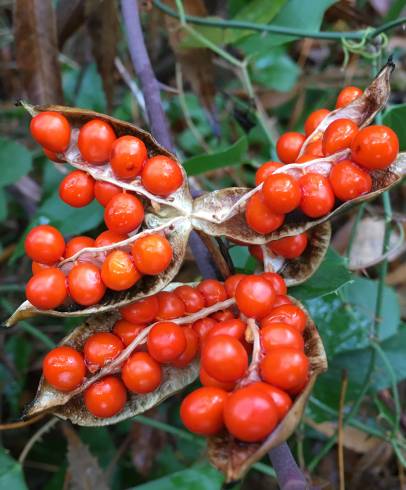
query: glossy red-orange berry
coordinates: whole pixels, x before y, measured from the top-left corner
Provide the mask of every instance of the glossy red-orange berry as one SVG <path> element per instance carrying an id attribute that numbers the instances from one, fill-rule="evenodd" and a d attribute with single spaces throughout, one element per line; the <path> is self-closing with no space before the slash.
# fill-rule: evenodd
<path id="1" fill-rule="evenodd" d="M 121 250 L 114 250 L 108 254 L 103 263 L 101 271 L 101 276 L 104 283 L 110 289 L 117 291 L 122 291 L 131 288 L 141 277 L 141 275 L 137 268 L 131 255 Z"/>
<path id="2" fill-rule="evenodd" d="M 208 317 L 197 320 L 192 325 L 193 330 L 195 330 L 199 337 L 200 341 L 203 341 L 206 337 L 209 332 L 214 326 L 218 324 L 218 323 L 215 319 Z"/>
<path id="3" fill-rule="evenodd" d="M 97 201 L 104 207 L 107 205 L 111 198 L 118 194 L 119 194 L 123 191 L 119 187 L 111 183 L 102 181 L 95 181 L 94 188 L 94 195 Z"/>
<path id="4" fill-rule="evenodd" d="M 141 176 L 142 185 L 151 193 L 160 196 L 165 197 L 176 191 L 183 184 L 183 177 L 182 172 L 178 163 L 167 156 L 162 155 L 158 155 L 147 160 L 142 171 Z"/>
<path id="5" fill-rule="evenodd" d="M 301 189 L 297 180 L 293 176 L 286 174 L 281 173 L 270 175 L 265 181 L 262 190 L 265 203 L 272 212 L 278 214 L 285 214 L 291 212 L 299 206 L 301 198 Z"/>
<path id="6" fill-rule="evenodd" d="M 395 132 L 389 127 L 381 125 L 373 125 L 362 129 L 358 132 L 353 140 L 351 147 L 351 159 L 356 163 L 368 169 L 385 169 L 394 162 L 399 152 L 399 141 Z"/>
<path id="7" fill-rule="evenodd" d="M 121 374 L 124 383 L 128 390 L 134 393 L 143 394 L 152 392 L 161 384 L 162 378 L 162 369 L 158 362 L 151 357 L 147 352 L 134 352 L 127 360 L 123 366 Z"/>
<path id="8" fill-rule="evenodd" d="M 292 259 L 296 258 L 302 255 L 306 248 L 308 243 L 308 236 L 306 232 L 293 236 L 283 238 L 269 242 L 267 246 L 269 247 L 270 251 L 276 254 L 285 258 Z"/>
<path id="9" fill-rule="evenodd" d="M 106 122 L 100 119 L 92 119 L 83 125 L 80 130 L 78 140 L 78 147 L 82 157 L 87 162 L 97 164 L 103 164 L 109 160 L 112 146 L 116 138 L 113 128 Z"/>
<path id="10" fill-rule="evenodd" d="M 203 295 L 195 288 L 187 285 L 183 285 L 178 287 L 174 290 L 174 294 L 185 304 L 185 313 L 194 313 L 200 310 L 205 307 L 205 299 Z"/>
<path id="11" fill-rule="evenodd" d="M 185 314 L 185 305 L 181 299 L 173 292 L 162 291 L 157 294 L 158 306 L 157 318 L 161 320 L 170 320 L 181 317 Z"/>
<path id="12" fill-rule="evenodd" d="M 261 327 L 264 328 L 268 325 L 272 323 L 283 323 L 288 324 L 295 327 L 301 334 L 306 327 L 307 319 L 306 315 L 302 309 L 295 305 L 291 304 L 285 304 L 277 307 L 274 307 L 271 311 L 261 322 Z"/>
<path id="13" fill-rule="evenodd" d="M 309 136 L 319 125 L 322 121 L 330 112 L 330 111 L 324 108 L 323 109 L 319 109 L 311 113 L 307 118 L 304 124 L 304 127 L 306 136 Z"/>
<path id="14" fill-rule="evenodd" d="M 221 322 L 231 320 L 235 318 L 235 316 L 232 310 L 231 309 L 227 309 L 225 310 L 221 310 L 216 312 L 211 315 L 211 319 L 212 318 L 218 322 Z"/>
<path id="15" fill-rule="evenodd" d="M 74 255 L 80 251 L 85 248 L 91 248 L 95 246 L 95 240 L 89 237 L 85 236 L 78 236 L 73 238 L 66 243 L 65 254 L 65 258 L 68 258 Z"/>
<path id="16" fill-rule="evenodd" d="M 353 86 L 345 86 L 340 92 L 337 98 L 336 105 L 336 109 L 344 107 L 348 105 L 358 98 L 363 94 L 363 92 L 360 88 Z"/>
<path id="17" fill-rule="evenodd" d="M 272 286 L 274 290 L 276 295 L 283 295 L 287 294 L 287 287 L 285 281 L 282 276 L 277 273 L 273 272 L 265 272 L 261 274 L 261 278 L 262 277 L 268 281 Z M 268 247 L 269 245 L 274 242 L 269 242 Z"/>
<path id="18" fill-rule="evenodd" d="M 262 440 L 268 436 L 273 430 L 277 424 L 278 420 L 278 411 L 270 395 L 263 390 L 251 385 L 234 391 L 226 400 L 224 406 L 224 420 L 227 430 L 236 438 L 245 442 L 257 442 Z"/>
<path id="19" fill-rule="evenodd" d="M 284 391 L 274 386 L 267 383 L 261 382 L 256 382 L 248 386 L 262 390 L 268 394 L 272 399 L 274 403 L 278 413 L 278 419 L 279 421 L 283 419 L 289 410 L 292 405 L 292 400 L 289 395 Z"/>
<path id="20" fill-rule="evenodd" d="M 262 379 L 268 383 L 286 391 L 297 388 L 301 383 L 305 382 L 308 376 L 309 368 L 309 360 L 302 350 L 290 347 L 274 347 L 263 359 L 260 366 L 260 371 Z"/>
<path id="21" fill-rule="evenodd" d="M 266 204 L 262 192 L 256 192 L 249 200 L 246 207 L 245 215 L 248 226 L 255 231 L 261 234 L 267 234 L 279 228 L 283 223 L 285 218 L 285 214 L 276 213 L 272 212 Z"/>
<path id="22" fill-rule="evenodd" d="M 271 284 L 263 277 L 259 276 L 250 275 L 241 280 L 236 289 L 235 296 L 237 306 L 240 311 L 248 317 L 260 319 L 264 317 L 270 313 L 276 297 L 275 291 Z"/>
<path id="23" fill-rule="evenodd" d="M 358 131 L 358 125 L 351 120 L 342 118 L 344 119 L 337 119 L 328 126 L 323 135 L 322 146 L 323 144 L 323 151 L 326 156 L 330 155 L 350 147 Z"/>
<path id="24" fill-rule="evenodd" d="M 188 327 L 184 326 L 183 328 L 183 332 L 185 336 L 186 340 L 186 348 L 178 358 L 172 363 L 175 367 L 182 368 L 187 367 L 196 356 L 199 348 L 199 337 L 195 330 L 193 330 L 189 325 Z"/>
<path id="25" fill-rule="evenodd" d="M 147 150 L 143 141 L 135 136 L 126 135 L 120 137 L 113 142 L 111 153 L 110 162 L 113 171 L 116 176 L 123 179 L 133 179 L 139 175 L 147 158 Z"/>
<path id="26" fill-rule="evenodd" d="M 213 336 L 207 335 L 202 346 L 201 359 L 201 365 L 209 375 L 222 382 L 234 382 L 244 375 L 248 367 L 248 356 L 244 347 L 240 341 L 235 338 L 228 335 L 217 335 Z"/>
<path id="27" fill-rule="evenodd" d="M 74 265 L 68 275 L 68 285 L 70 294 L 75 302 L 84 306 L 90 306 L 99 302 L 104 295 L 106 289 L 101 277 L 100 271 L 97 266 L 91 263 L 84 262 Z"/>
<path id="28" fill-rule="evenodd" d="M 235 385 L 235 382 L 222 382 L 218 380 L 217 380 L 211 376 L 201 367 L 200 369 L 199 376 L 200 383 L 204 386 L 220 388 L 226 391 L 232 391 Z"/>
<path id="29" fill-rule="evenodd" d="M 124 345 L 124 346 L 128 346 L 141 332 L 145 328 L 146 324 L 136 324 L 129 322 L 126 320 L 121 319 L 116 322 L 114 326 L 112 331 L 115 335 L 119 337 Z"/>
<path id="30" fill-rule="evenodd" d="M 48 159 L 54 162 L 55 163 L 65 163 L 65 161 L 64 159 L 59 157 L 57 153 L 49 150 L 45 148 L 43 148 L 44 153 Z"/>
<path id="31" fill-rule="evenodd" d="M 236 288 L 241 280 L 246 276 L 243 274 L 235 274 L 231 276 L 230 276 L 225 280 L 224 285 L 228 297 L 234 297 Z"/>
<path id="32" fill-rule="evenodd" d="M 58 153 L 63 153 L 69 146 L 71 131 L 71 127 L 66 117 L 59 113 L 52 111 L 46 111 L 40 113 L 33 117 L 30 124 L 30 130 L 33 137 L 37 142 L 47 150 Z"/>
<path id="33" fill-rule="evenodd" d="M 83 354 L 87 365 L 90 372 L 95 372 L 114 359 L 122 352 L 124 346 L 120 338 L 112 333 L 106 332 L 99 332 L 90 336 L 86 341 L 83 348 Z"/>
<path id="34" fill-rule="evenodd" d="M 210 338 L 217 335 L 227 335 L 235 338 L 239 340 L 243 338 L 244 333 L 246 329 L 246 324 L 240 319 L 234 318 L 222 321 L 212 327 L 207 334 L 206 339 Z"/>
<path id="35" fill-rule="evenodd" d="M 296 132 L 287 132 L 282 135 L 278 140 L 276 146 L 276 150 L 279 158 L 282 162 L 286 164 L 295 162 L 298 156 L 302 146 L 305 140 L 305 136 L 303 134 Z"/>
<path id="36" fill-rule="evenodd" d="M 333 166 L 329 176 L 330 183 L 337 198 L 343 201 L 350 200 L 367 193 L 371 191 L 372 187 L 372 179 L 369 174 L 354 163 L 348 160 L 343 160 Z"/>
<path id="37" fill-rule="evenodd" d="M 292 304 L 292 302 L 288 296 L 286 295 L 277 295 L 273 307 L 276 308 L 279 306 L 285 305 L 288 304 Z"/>
<path id="38" fill-rule="evenodd" d="M 316 218 L 324 216 L 329 213 L 333 209 L 335 201 L 334 194 L 330 183 L 328 179 L 322 175 L 315 173 L 309 173 L 304 175 L 298 180 L 302 191 L 302 197 L 300 207 L 304 214 L 312 218 Z"/>
<path id="39" fill-rule="evenodd" d="M 73 390 L 81 385 L 84 379 L 86 371 L 86 367 L 83 357 L 78 351 L 71 347 L 66 345 L 57 347 L 48 352 L 43 361 L 42 365 L 44 378 L 51 386 L 59 391 L 68 392 Z"/>
<path id="40" fill-rule="evenodd" d="M 148 352 L 155 360 L 161 363 L 169 363 L 178 359 L 185 350 L 187 345 L 186 336 L 182 327 L 172 322 L 161 322 L 154 325 L 148 334 L 147 343 Z"/>
<path id="41" fill-rule="evenodd" d="M 183 423 L 188 430 L 194 433 L 205 436 L 209 436 L 217 434 L 223 427 L 223 410 L 227 395 L 226 391 L 215 387 L 202 387 L 187 395 L 182 402 L 180 409 L 180 416 Z"/>
<path id="42" fill-rule="evenodd" d="M 310 142 L 306 145 L 304 155 L 303 155 L 297 159 L 297 163 L 304 163 L 304 161 L 303 157 L 307 157 L 307 161 L 323 158 L 324 154 L 323 150 L 322 139 L 320 138 L 315 141 Z"/>
<path id="43" fill-rule="evenodd" d="M 33 261 L 31 265 L 32 274 L 34 275 L 41 271 L 51 268 L 53 265 L 42 264 L 38 262 Z"/>
<path id="44" fill-rule="evenodd" d="M 65 249 L 65 242 L 61 233 L 55 228 L 49 225 L 40 225 L 31 229 L 27 235 L 24 244 L 26 253 L 32 260 L 44 264 L 51 265 L 62 259 Z"/>
<path id="45" fill-rule="evenodd" d="M 288 324 L 282 323 L 270 323 L 261 329 L 261 342 L 265 351 L 270 351 L 274 348 L 279 346 L 292 347 L 300 350 L 304 350 L 304 341 L 302 336 L 298 329 Z"/>
<path id="46" fill-rule="evenodd" d="M 136 324 L 146 324 L 151 322 L 156 319 L 159 309 L 159 304 L 158 300 L 157 295 L 152 295 L 125 306 L 120 309 L 120 312 L 123 318 L 129 322 Z"/>
<path id="47" fill-rule="evenodd" d="M 127 400 L 127 393 L 125 388 L 120 379 L 114 376 L 107 376 L 92 384 L 92 385 L 84 391 L 84 402 L 90 413 L 99 418 L 108 418 L 113 416 L 122 411 Z"/>
<path id="48" fill-rule="evenodd" d="M 172 246 L 166 237 L 157 233 L 153 233 L 140 238 L 133 243 L 132 250 L 132 254 L 137 268 L 142 274 L 153 275 L 159 274 L 166 270 L 171 262 L 173 255 Z"/>
<path id="49" fill-rule="evenodd" d="M 105 207 L 104 218 L 107 228 L 112 231 L 122 234 L 127 234 L 137 229 L 144 219 L 144 209 L 140 200 L 134 195 L 127 193 L 121 193 L 112 197 L 112 198 Z"/>
<path id="50" fill-rule="evenodd" d="M 122 241 L 127 239 L 128 237 L 127 235 L 118 233 L 110 230 L 107 230 L 103 232 L 95 239 L 95 247 L 102 247 L 114 244 L 114 243 L 118 243 Z"/>
<path id="51" fill-rule="evenodd" d="M 213 279 L 206 279 L 201 281 L 196 288 L 199 293 L 204 297 L 206 306 L 210 306 L 216 304 L 216 303 L 225 301 L 227 298 L 227 293 L 223 283 L 217 280 Z"/>
<path id="52" fill-rule="evenodd" d="M 65 203 L 73 207 L 77 207 L 78 208 L 86 206 L 94 199 L 94 179 L 88 174 L 80 170 L 75 170 L 64 177 L 59 186 L 59 196 Z"/>
<path id="53" fill-rule="evenodd" d="M 278 162 L 270 161 L 261 165 L 257 171 L 255 177 L 255 186 L 259 185 L 266 180 L 269 176 L 273 174 L 274 171 L 283 166 L 284 165 Z"/>
<path id="54" fill-rule="evenodd" d="M 26 296 L 29 302 L 37 308 L 43 310 L 55 309 L 61 305 L 65 300 L 67 296 L 66 281 L 65 276 L 61 270 L 56 268 L 49 268 L 38 272 L 29 280 L 26 286 Z"/>

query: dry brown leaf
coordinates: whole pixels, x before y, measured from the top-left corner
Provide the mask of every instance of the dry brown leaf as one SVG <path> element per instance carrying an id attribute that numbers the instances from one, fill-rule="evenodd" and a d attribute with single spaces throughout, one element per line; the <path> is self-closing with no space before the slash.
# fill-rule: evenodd
<path id="1" fill-rule="evenodd" d="M 57 32 L 58 38 L 58 45 L 61 50 L 66 42 L 70 37 L 85 21 L 85 2 L 82 0 L 59 0 L 56 9 Z"/>
<path id="2" fill-rule="evenodd" d="M 349 426 L 345 426 L 343 430 L 343 443 L 346 448 L 361 453 L 365 453 L 375 448 L 381 444 L 382 440 L 376 437 L 371 436 L 364 432 L 356 428 Z M 337 424 L 333 422 L 316 423 L 311 419 L 305 417 L 304 422 L 315 430 L 323 434 L 328 437 L 331 437 L 335 435 L 337 430 Z"/>
<path id="3" fill-rule="evenodd" d="M 92 50 L 102 82 L 107 101 L 107 106 L 110 113 L 113 105 L 114 89 L 114 64 L 120 32 L 120 25 L 118 7 L 117 2 L 109 0 L 87 0 L 85 3 L 86 26 L 92 41 Z"/>
<path id="4" fill-rule="evenodd" d="M 227 433 L 209 439 L 208 448 L 208 456 L 211 463 L 224 473 L 227 482 L 239 480 L 255 462 L 259 461 L 269 450 L 279 445 L 290 437 L 302 417 L 307 400 L 311 392 L 318 375 L 327 370 L 327 359 L 321 339 L 317 330 L 309 315 L 308 320 L 304 333 L 305 345 L 305 352 L 310 361 L 310 377 L 307 386 L 297 398 L 285 417 L 265 441 L 261 443 L 244 443 L 236 440 Z M 306 311 L 298 301 L 291 297 L 292 301 Z"/>
<path id="5" fill-rule="evenodd" d="M 399 235 L 399 228 L 393 226 L 389 242 L 388 251 L 385 255 L 382 253 L 384 240 L 385 228 L 385 222 L 383 218 L 375 217 L 366 217 L 360 221 L 352 244 L 348 267 L 352 270 L 358 270 L 367 268 L 377 264 L 387 257 L 390 261 L 396 259 L 406 248 L 403 238 Z"/>
<path id="6" fill-rule="evenodd" d="M 56 32 L 56 21 L 52 0 L 15 0 L 14 5 L 14 13 L 13 18 L 17 65 L 20 72 L 25 93 L 33 101 L 38 104 L 46 104 L 62 102 L 63 98 L 60 69 L 58 61 L 58 52 Z"/>
<path id="7" fill-rule="evenodd" d="M 91 453 L 88 447 L 83 443 L 74 429 L 67 423 L 62 425 L 62 429 L 67 440 L 68 446 L 67 452 L 68 470 L 70 477 L 70 484 L 69 488 L 72 490 L 87 490 L 91 489 L 104 490 L 110 490 L 107 479 L 96 458 Z"/>
<path id="8" fill-rule="evenodd" d="M 182 47 L 182 43 L 189 34 L 182 29 L 178 20 L 165 14 L 165 22 L 169 35 L 169 43 L 177 59 L 180 63 L 182 68 L 182 72 L 191 85 L 193 91 L 199 98 L 204 106 L 209 112 L 213 112 L 215 89 L 213 71 L 212 52 L 205 48 L 188 48 Z M 183 0 L 183 6 L 186 14 L 189 15 L 205 17 L 208 13 L 203 0 Z M 176 2 L 173 0 L 164 0 L 168 6 L 176 10 Z"/>

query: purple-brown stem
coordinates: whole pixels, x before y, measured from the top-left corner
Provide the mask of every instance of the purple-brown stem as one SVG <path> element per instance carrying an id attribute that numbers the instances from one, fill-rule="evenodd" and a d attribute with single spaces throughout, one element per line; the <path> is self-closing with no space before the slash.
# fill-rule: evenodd
<path id="1" fill-rule="evenodd" d="M 137 0 L 121 0 L 122 11 L 128 42 L 128 46 L 135 71 L 140 80 L 152 133 L 159 143 L 173 151 L 172 139 L 170 135 L 160 96 L 159 86 L 152 68 L 145 44 L 141 25 Z M 304 476 L 295 461 L 287 444 L 284 443 L 270 451 L 269 456 L 276 473 L 281 490 L 303 490 L 310 488 Z M 203 277 L 215 277 L 217 274 L 209 253 L 199 237 L 194 233 L 191 239 L 190 243 L 196 262 Z"/>

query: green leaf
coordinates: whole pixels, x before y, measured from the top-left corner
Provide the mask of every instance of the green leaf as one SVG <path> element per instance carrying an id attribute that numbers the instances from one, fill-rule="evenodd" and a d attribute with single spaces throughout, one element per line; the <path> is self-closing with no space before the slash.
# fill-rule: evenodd
<path id="1" fill-rule="evenodd" d="M 17 181 L 31 170 L 32 159 L 31 154 L 26 147 L 14 141 L 4 138 L 0 138 L 0 160 L 2 163 L 2 169 L 0 173 L 0 187 L 3 186 L 15 183 Z"/>
<path id="2" fill-rule="evenodd" d="M 375 314 L 378 281 L 371 280 L 354 276 L 353 282 L 343 286 L 339 295 L 333 294 L 307 301 L 305 303 L 322 337 L 329 361 L 337 354 L 367 347 L 369 343 L 370 328 Z M 383 291 L 382 312 L 382 320 L 379 335 L 379 340 L 384 340 L 396 334 L 400 320 L 400 312 L 399 303 L 395 292 L 389 287 L 385 286 Z"/>
<path id="3" fill-rule="evenodd" d="M 396 106 L 390 107 L 385 113 L 383 117 L 383 123 L 393 129 L 396 133 L 399 139 L 400 150 L 405 152 L 406 148 L 406 127 L 405 123 L 406 117 L 406 104 L 402 104 Z"/>
<path id="4" fill-rule="evenodd" d="M 320 28 L 326 10 L 338 0 L 288 0 L 277 15 L 270 24 L 282 27 L 290 27 L 294 29 L 302 29 L 308 32 L 318 32 Z M 298 38 L 294 36 L 285 36 L 277 34 L 268 33 L 267 37 L 273 46 L 284 44 Z"/>
<path id="5" fill-rule="evenodd" d="M 268 24 L 281 9 L 284 4 L 286 4 L 287 0 L 274 0 L 270 3 L 269 0 L 254 0 L 250 2 L 246 2 L 244 6 L 239 10 L 232 20 L 257 23 Z M 237 29 L 227 29 L 225 36 L 225 43 L 228 44 L 235 42 L 244 37 L 251 34 L 252 31 L 241 30 Z"/>
<path id="6" fill-rule="evenodd" d="M 406 0 L 394 0 L 387 13 L 383 20 L 384 20 L 385 23 L 394 20 L 399 19 L 397 18 L 401 16 L 402 11 L 406 4 Z"/>
<path id="7" fill-rule="evenodd" d="M 339 401 L 340 384 L 336 381 L 339 380 L 343 369 L 347 371 L 349 383 L 347 393 L 347 401 L 354 400 L 362 387 L 368 370 L 371 357 L 371 349 L 360 349 L 338 355 L 330 362 L 328 371 L 319 378 L 316 384 L 314 392 L 315 397 L 327 404 L 331 407 L 337 409 Z M 404 347 L 406 344 L 406 325 L 401 325 L 397 334 L 379 343 L 395 373 L 398 383 L 406 378 L 406 364 L 404 361 Z M 381 390 L 387 388 L 391 385 L 391 378 L 381 358 L 376 354 L 376 368 L 372 377 L 371 389 L 375 391 Z"/>
<path id="8" fill-rule="evenodd" d="M 4 220 L 7 216 L 7 203 L 6 194 L 4 190 L 5 189 L 0 188 L 0 222 Z"/>
<path id="9" fill-rule="evenodd" d="M 257 57 L 251 65 L 252 76 L 254 81 L 255 82 L 269 88 L 281 91 L 282 92 L 287 92 L 291 90 L 297 81 L 300 71 L 297 65 L 284 51 L 272 49 L 274 50 L 266 50 L 265 54 L 261 49 L 261 56 Z"/>
<path id="10" fill-rule="evenodd" d="M 23 474 L 21 465 L 18 463 L 11 457 L 9 455 L 4 448 L 0 446 L 0 489 L 21 490 L 27 490 L 27 486 L 25 482 Z"/>
<path id="11" fill-rule="evenodd" d="M 13 262 L 24 254 L 24 241 L 27 234 L 33 227 L 44 223 L 53 225 L 65 236 L 79 235 L 96 227 L 102 222 L 104 210 L 96 200 L 84 208 L 74 208 L 64 203 L 60 198 L 58 192 L 56 192 L 46 199 L 37 211 L 32 221 L 21 237 L 13 254 L 11 261 Z"/>
<path id="12" fill-rule="evenodd" d="M 96 227 L 102 222 L 104 210 L 96 200 L 84 208 L 75 208 L 68 205 L 61 200 L 57 191 L 50 198 L 45 201 L 37 211 L 36 216 L 40 221 L 44 222 L 48 221 L 59 229 L 61 233 L 67 236 L 80 234 Z"/>
<path id="13" fill-rule="evenodd" d="M 346 266 L 345 260 L 330 247 L 320 267 L 310 279 L 301 285 L 290 288 L 289 293 L 295 297 L 302 301 L 320 297 L 327 295 L 336 291 L 351 280 L 351 275 Z"/>
<path id="14" fill-rule="evenodd" d="M 222 486 L 223 476 L 214 468 L 208 464 L 204 464 L 191 468 L 173 473 L 162 478 L 134 487 L 128 490 L 212 490 L 220 490 Z"/>
<path id="15" fill-rule="evenodd" d="M 191 176 L 198 175 L 210 171 L 225 167 L 240 165 L 246 156 L 248 148 L 247 136 L 242 136 L 238 141 L 226 149 L 215 153 L 199 155 L 186 160 L 184 164 L 185 169 L 188 175 Z"/>
<path id="16" fill-rule="evenodd" d="M 74 103 L 78 107 L 91 109 L 105 114 L 107 105 L 105 94 L 102 85 L 102 81 L 100 76 L 97 71 L 96 64 L 92 63 L 87 67 L 84 75 L 81 81 L 79 92 Z"/>

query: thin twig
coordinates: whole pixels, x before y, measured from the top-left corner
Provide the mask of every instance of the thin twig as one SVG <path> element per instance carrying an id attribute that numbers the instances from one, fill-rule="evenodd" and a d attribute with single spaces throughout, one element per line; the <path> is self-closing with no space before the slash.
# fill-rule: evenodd
<path id="1" fill-rule="evenodd" d="M 141 27 L 137 0 L 121 0 L 121 4 L 125 28 L 127 33 L 128 43 L 130 54 L 134 68 L 141 83 L 142 90 L 146 104 L 147 113 L 150 123 L 151 131 L 157 140 L 164 146 L 171 150 L 173 146 L 168 127 L 161 100 L 158 83 L 152 68 L 150 60 L 147 52 Z"/>
<path id="2" fill-rule="evenodd" d="M 406 23 L 406 18 L 400 18 L 382 25 L 373 29 L 367 29 L 356 31 L 339 32 L 329 31 L 324 32 L 322 31 L 310 31 L 302 29 L 297 29 L 274 25 L 242 21 L 225 20 L 218 18 L 207 18 L 185 15 L 184 20 L 196 25 L 202 25 L 215 28 L 224 28 L 239 29 L 263 32 L 269 32 L 282 35 L 316 39 L 334 40 L 339 41 L 342 39 L 355 40 L 361 40 L 365 38 L 372 39 L 378 36 L 382 33 Z M 159 0 L 153 0 L 153 4 L 168 15 L 180 19 L 181 17 L 177 12 L 166 5 Z"/>
<path id="3" fill-rule="evenodd" d="M 115 66 L 120 74 L 123 80 L 126 84 L 136 100 L 142 112 L 144 118 L 147 123 L 149 122 L 145 104 L 144 96 L 143 95 L 135 80 L 131 76 L 124 64 L 122 62 L 120 58 L 116 57 L 114 61 Z"/>
<path id="4" fill-rule="evenodd" d="M 339 403 L 338 426 L 338 457 L 339 479 L 339 486 L 340 490 L 345 490 L 345 478 L 344 455 L 344 427 L 343 423 L 344 419 L 344 415 L 345 401 L 348 384 L 348 379 L 347 372 L 344 370 L 342 374 L 340 394 Z"/>
<path id="5" fill-rule="evenodd" d="M 37 421 L 41 419 L 46 415 L 43 413 L 26 420 L 24 420 L 16 422 L 1 424 L 0 425 L 0 431 L 20 429 L 37 422 Z"/>
<path id="6" fill-rule="evenodd" d="M 57 417 L 53 417 L 37 431 L 33 435 L 28 441 L 20 455 L 18 460 L 21 465 L 23 465 L 26 458 L 29 452 L 38 440 L 49 430 L 60 420 Z"/>

